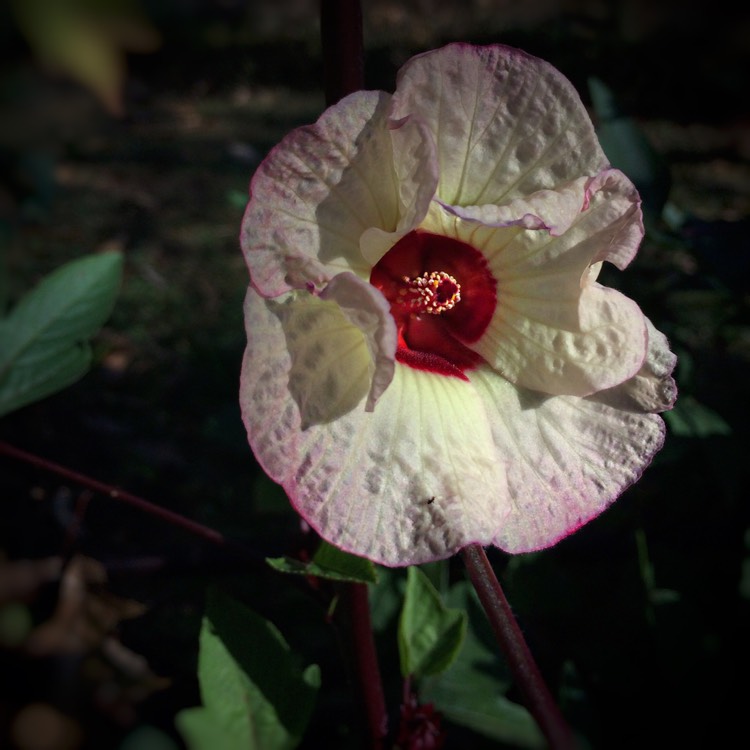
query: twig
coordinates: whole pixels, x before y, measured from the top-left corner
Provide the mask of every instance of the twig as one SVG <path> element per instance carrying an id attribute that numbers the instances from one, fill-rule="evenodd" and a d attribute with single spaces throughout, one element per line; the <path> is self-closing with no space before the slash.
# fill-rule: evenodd
<path id="1" fill-rule="evenodd" d="M 364 83 L 364 66 L 361 0 L 320 0 L 321 37 L 323 60 L 326 103 L 330 106 L 345 96 L 362 88 Z"/>
<path id="2" fill-rule="evenodd" d="M 348 619 L 348 635 L 350 640 L 354 673 L 360 693 L 366 720 L 368 736 L 368 747 L 372 750 L 382 750 L 388 731 L 388 719 L 371 622 L 367 585 L 360 583 L 347 583 L 343 588 L 341 601 Z"/>
<path id="3" fill-rule="evenodd" d="M 349 94 L 364 87 L 364 67 L 362 13 L 360 0 L 320 0 L 321 39 L 324 65 L 324 79 L 326 102 L 329 107 Z M 373 750 L 382 750 L 388 730 L 388 722 L 384 695 L 371 624 L 367 585 L 359 583 L 349 583 L 344 586 L 342 601 L 347 611 L 349 631 L 353 652 L 354 670 L 365 712 L 369 739 L 369 747 Z"/>
<path id="4" fill-rule="evenodd" d="M 575 746 L 574 738 L 544 680 L 484 550 L 480 545 L 474 544 L 463 549 L 461 555 L 472 583 L 477 593 L 529 710 L 547 739 L 551 750 L 573 750 Z"/>
<path id="5" fill-rule="evenodd" d="M 5 455 L 33 466 L 44 471 L 54 474 L 109 498 L 136 508 L 172 525 L 184 529 L 192 534 L 232 552 L 247 561 L 262 562 L 262 558 L 251 550 L 213 529 L 175 512 L 159 506 L 133 494 L 102 482 L 36 455 L 17 448 L 0 440 L 0 455 Z"/>

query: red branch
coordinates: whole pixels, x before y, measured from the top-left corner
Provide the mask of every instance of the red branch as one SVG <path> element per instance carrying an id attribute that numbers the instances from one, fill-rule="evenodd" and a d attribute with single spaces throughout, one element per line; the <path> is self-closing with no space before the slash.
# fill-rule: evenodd
<path id="1" fill-rule="evenodd" d="M 259 557 L 246 547 L 226 537 L 220 532 L 172 511 L 154 504 L 142 498 L 36 455 L 17 448 L 0 440 L 0 455 L 5 455 L 33 466 L 46 472 L 51 473 L 116 501 L 122 502 L 187 531 L 194 535 L 230 551 L 247 560 L 258 561 Z"/>
<path id="2" fill-rule="evenodd" d="M 537 722 L 552 750 L 574 750 L 575 745 L 573 736 L 547 686 L 483 548 L 476 544 L 464 548 L 461 553 L 465 565 L 498 641 L 505 655 L 518 686 L 523 695 L 528 709 Z"/>
<path id="3" fill-rule="evenodd" d="M 360 0 L 320 0 L 321 39 L 324 67 L 324 79 L 326 103 L 331 106 L 347 95 L 363 88 L 364 84 L 364 64 L 362 14 Z M 347 610 L 349 631 L 353 651 L 354 669 L 360 695 L 364 708 L 371 750 L 382 750 L 388 730 L 388 722 L 384 695 L 371 624 L 367 585 L 358 583 L 350 583 L 345 586 L 343 600 Z"/>
<path id="4" fill-rule="evenodd" d="M 326 103 L 330 106 L 345 96 L 363 88 L 364 84 L 364 65 L 361 0 L 320 0 L 321 36 L 323 60 Z"/>
<path id="5" fill-rule="evenodd" d="M 367 584 L 358 583 L 347 583 L 342 592 L 342 600 L 348 620 L 348 634 L 352 650 L 354 673 L 361 696 L 366 720 L 370 750 L 382 750 L 388 731 L 388 719 L 371 622 Z"/>

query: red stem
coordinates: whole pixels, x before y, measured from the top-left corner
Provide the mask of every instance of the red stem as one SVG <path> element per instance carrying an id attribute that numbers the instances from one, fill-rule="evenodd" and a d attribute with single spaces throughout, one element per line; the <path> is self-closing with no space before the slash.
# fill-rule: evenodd
<path id="1" fill-rule="evenodd" d="M 326 104 L 331 106 L 347 95 L 363 88 L 364 82 L 363 27 L 360 0 L 320 0 L 321 41 L 324 67 L 324 77 Z M 371 623 L 367 585 L 358 583 L 349 583 L 344 587 L 343 600 L 348 613 L 350 636 L 352 642 L 355 673 L 364 707 L 369 737 L 369 747 L 373 750 L 382 750 L 388 731 L 388 718 Z"/>
<path id="2" fill-rule="evenodd" d="M 363 88 L 364 82 L 364 67 L 362 13 L 360 0 L 320 0 L 321 33 L 326 103 L 330 106 L 348 94 Z"/>
<path id="3" fill-rule="evenodd" d="M 133 494 L 102 482 L 36 455 L 17 448 L 0 440 L 0 455 L 5 455 L 24 462 L 44 471 L 49 472 L 115 500 L 127 504 L 173 525 L 181 528 L 201 538 L 238 554 L 244 558 L 256 561 L 257 557 L 252 551 L 228 538 L 219 532 L 179 514 L 154 504 Z"/>
<path id="4" fill-rule="evenodd" d="M 359 688 L 365 714 L 369 741 L 368 747 L 372 750 L 382 750 L 388 731 L 388 719 L 371 622 L 367 585 L 360 583 L 347 583 L 342 591 L 342 602 L 345 606 L 348 618 L 349 632 L 351 643 L 355 677 Z"/>
<path id="5" fill-rule="evenodd" d="M 547 740 L 551 750 L 573 750 L 575 746 L 574 738 L 544 680 L 484 550 L 480 545 L 475 544 L 464 548 L 461 553 L 466 568 L 517 683 L 524 697 L 528 709 L 534 717 Z"/>

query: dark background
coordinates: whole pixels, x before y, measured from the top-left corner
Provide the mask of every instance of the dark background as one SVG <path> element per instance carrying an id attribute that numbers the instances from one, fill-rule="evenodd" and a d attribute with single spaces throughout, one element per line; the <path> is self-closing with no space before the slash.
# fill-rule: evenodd
<path id="1" fill-rule="evenodd" d="M 640 303 L 678 352 L 680 397 L 665 448 L 642 478 L 607 513 L 550 551 L 513 559 L 494 551 L 491 557 L 548 681 L 561 694 L 565 712 L 593 748 L 722 747 L 748 743 L 746 724 L 750 579 L 747 395 L 750 328 L 748 293 L 750 206 L 750 14 L 721 2 L 413 0 L 364 2 L 367 87 L 393 90 L 396 71 L 412 54 L 455 40 L 516 45 L 551 62 L 571 79 L 589 105 L 588 77 L 602 79 L 653 150 L 654 169 L 640 186 L 652 219 L 639 256 L 625 273 L 606 277 Z M 314 120 L 324 107 L 317 2 L 248 0 L 144 0 L 142 25 L 111 38 L 125 40 L 123 88 L 104 99 L 74 77 L 45 63 L 8 5 L 0 5 L 0 225 L 6 289 L 11 303 L 54 267 L 87 253 L 115 247 L 125 254 L 125 280 L 113 314 L 95 342 L 96 366 L 77 385 L 0 420 L 0 439 L 148 499 L 242 540 L 261 557 L 293 551 L 299 524 L 280 493 L 259 473 L 246 442 L 236 400 L 243 341 L 242 302 L 248 278 L 237 240 L 250 175 L 266 151 L 293 127 Z M 275 621 L 295 649 L 324 668 L 324 686 L 306 747 L 357 747 L 349 694 L 324 612 L 281 578 L 158 520 L 6 456 L 0 461 L 0 748 L 180 748 L 174 713 L 199 701 L 195 679 L 197 639 L 206 585 L 220 584 Z M 503 747 L 449 725 L 447 747 Z M 397 659 L 384 631 L 382 667 L 390 690 L 398 691 Z M 86 592 L 78 596 L 60 585 L 58 556 L 68 563 L 68 583 Z"/>

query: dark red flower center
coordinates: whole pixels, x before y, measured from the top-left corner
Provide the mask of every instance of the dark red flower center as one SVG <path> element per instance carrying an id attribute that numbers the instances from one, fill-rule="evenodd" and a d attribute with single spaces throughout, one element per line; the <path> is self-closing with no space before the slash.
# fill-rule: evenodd
<path id="1" fill-rule="evenodd" d="M 495 310 L 497 299 L 496 282 L 483 255 L 473 247 L 465 242 L 419 230 L 415 230 L 406 235 L 387 252 L 371 271 L 370 282 L 381 291 L 388 300 L 398 329 L 399 337 L 396 360 L 414 368 L 467 379 L 463 371 L 476 367 L 484 360 L 465 345 L 478 340 L 487 328 Z"/>

